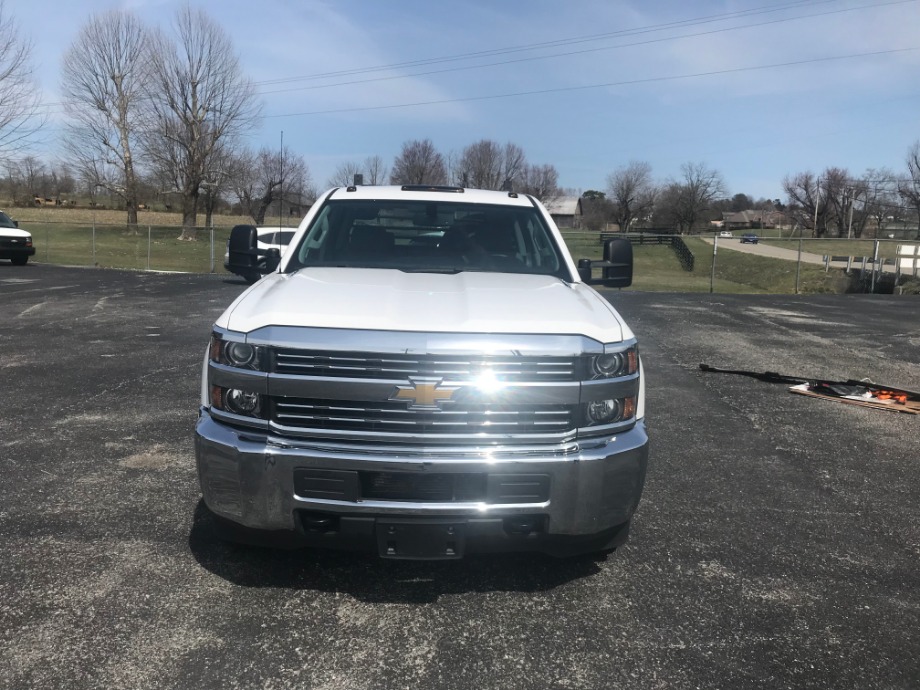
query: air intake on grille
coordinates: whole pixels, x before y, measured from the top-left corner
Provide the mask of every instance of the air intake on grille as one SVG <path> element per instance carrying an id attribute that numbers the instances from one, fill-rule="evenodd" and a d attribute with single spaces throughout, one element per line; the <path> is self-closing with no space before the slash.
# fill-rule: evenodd
<path id="1" fill-rule="evenodd" d="M 409 410 L 404 402 L 378 401 L 374 402 L 289 398 L 278 397 L 274 400 L 272 421 L 283 426 L 345 431 L 386 432 L 405 434 L 514 434 L 563 432 L 575 428 L 572 405 L 542 404 L 516 405 L 512 407 L 486 403 L 456 404 L 445 410 Z"/>
<path id="2" fill-rule="evenodd" d="M 371 379 L 404 379 L 411 376 L 440 377 L 457 380 L 470 380 L 486 374 L 498 380 L 511 382 L 524 381 L 538 382 L 578 380 L 577 360 L 571 357 L 495 356 L 406 355 L 351 352 L 327 352 L 304 350 L 280 349 L 275 352 L 275 368 L 278 373 L 295 375 Z"/>

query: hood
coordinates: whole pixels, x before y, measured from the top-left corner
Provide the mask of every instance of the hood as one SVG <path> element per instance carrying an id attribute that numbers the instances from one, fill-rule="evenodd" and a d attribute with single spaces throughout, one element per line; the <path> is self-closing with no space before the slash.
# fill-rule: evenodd
<path id="1" fill-rule="evenodd" d="M 290 274 L 270 274 L 243 293 L 217 321 L 217 326 L 244 333 L 266 326 L 289 326 L 423 332 L 584 335 L 601 342 L 617 342 L 633 336 L 612 306 L 592 289 L 581 283 L 568 284 L 552 276 L 474 272 L 463 272 L 455 274 L 411 273 L 390 269 L 313 267 Z"/>
<path id="2" fill-rule="evenodd" d="M 31 237 L 31 233 L 27 231 L 17 228 L 0 227 L 0 236 L 11 238 L 17 238 L 22 239 Z"/>

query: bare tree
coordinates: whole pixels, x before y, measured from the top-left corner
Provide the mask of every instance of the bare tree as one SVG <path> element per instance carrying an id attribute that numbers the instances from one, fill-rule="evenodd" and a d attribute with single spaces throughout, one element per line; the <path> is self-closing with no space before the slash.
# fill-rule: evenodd
<path id="1" fill-rule="evenodd" d="M 19 173 L 24 183 L 26 191 L 33 197 L 45 197 L 45 190 L 43 186 L 43 179 L 45 168 L 44 163 L 34 156 L 29 155 L 22 158 L 19 162 Z"/>
<path id="2" fill-rule="evenodd" d="M 558 183 L 558 172 L 554 166 L 550 164 L 543 165 L 525 165 L 518 174 L 514 188 L 518 192 L 532 195 L 544 204 L 551 203 L 559 198 L 562 193 Z"/>
<path id="3" fill-rule="evenodd" d="M 526 157 L 522 148 L 509 142 L 503 146 L 492 140 L 483 139 L 466 147 L 461 154 L 454 173 L 455 180 L 464 186 L 480 189 L 499 190 L 507 183 L 515 182 L 526 165 Z"/>
<path id="4" fill-rule="evenodd" d="M 443 156 L 436 149 L 430 139 L 409 141 L 404 143 L 401 152 L 394 161 L 390 177 L 391 183 L 402 185 L 442 185 L 447 183 L 447 169 Z"/>
<path id="5" fill-rule="evenodd" d="M 91 16 L 65 54 L 63 61 L 61 85 L 65 107 L 70 119 L 66 130 L 65 147 L 76 168 L 96 185 L 124 199 L 128 225 L 137 225 L 138 197 L 138 178 L 134 153 L 137 148 L 144 95 L 143 86 L 147 77 L 145 53 L 148 33 L 134 14 L 120 10 L 112 10 L 103 14 Z"/>
<path id="6" fill-rule="evenodd" d="M 863 185 L 853 179 L 845 168 L 829 167 L 817 178 L 810 172 L 800 173 L 784 178 L 783 185 L 790 205 L 796 211 L 797 223 L 803 227 L 812 228 L 813 237 L 833 236 L 845 237 L 849 231 L 850 211 L 856 212 L 856 205 L 864 202 L 865 190 Z"/>
<path id="7" fill-rule="evenodd" d="M 374 155 L 365 159 L 363 163 L 359 163 L 352 161 L 340 164 L 332 175 L 327 179 L 327 187 L 349 186 L 355 183 L 356 176 L 361 175 L 363 185 L 378 186 L 386 183 L 387 175 L 387 167 L 380 156 Z"/>
<path id="8" fill-rule="evenodd" d="M 213 216 L 220 202 L 228 192 L 234 189 L 232 173 L 236 159 L 236 152 L 223 142 L 212 151 L 205 167 L 205 175 L 202 181 L 199 200 L 205 214 L 205 227 L 213 227 Z"/>
<path id="9" fill-rule="evenodd" d="M 146 150 L 153 164 L 158 167 L 181 197 L 183 221 L 182 239 L 195 239 L 198 202 L 202 182 L 207 178 L 209 161 L 218 145 L 230 146 L 235 140 L 254 125 L 259 112 L 253 84 L 243 75 L 238 56 L 224 30 L 202 11 L 186 6 L 178 11 L 175 23 L 175 42 L 160 31 L 154 33 L 147 53 L 152 76 L 149 82 L 149 117 L 147 128 Z"/>
<path id="10" fill-rule="evenodd" d="M 907 169 L 909 178 L 900 182 L 898 186 L 898 193 L 904 202 L 908 204 L 913 211 L 918 221 L 917 239 L 920 240 L 920 141 L 917 141 L 909 148 L 906 159 Z"/>
<path id="11" fill-rule="evenodd" d="M 612 202 L 607 198 L 606 193 L 600 190 L 587 190 L 581 194 L 581 201 L 582 211 L 581 224 L 587 229 L 593 231 L 600 231 L 605 229 L 614 216 L 614 207 Z"/>
<path id="12" fill-rule="evenodd" d="M 825 233 L 820 228 L 826 228 L 826 217 L 828 210 L 828 205 L 826 197 L 822 198 L 822 191 L 819 185 L 819 180 L 812 172 L 808 171 L 784 177 L 782 185 L 787 197 L 790 212 L 793 216 L 797 225 L 803 228 L 811 228 L 813 237 L 818 237 Z"/>
<path id="13" fill-rule="evenodd" d="M 327 187 L 346 187 L 354 184 L 355 175 L 363 175 L 363 169 L 361 165 L 355 162 L 347 162 L 339 165 L 331 176 L 327 179 Z"/>
<path id="14" fill-rule="evenodd" d="M 866 171 L 862 179 L 866 192 L 864 207 L 865 215 L 874 221 L 877 236 L 884 231 L 889 222 L 897 216 L 899 209 L 896 176 L 894 172 L 887 168 L 875 169 L 871 168 Z M 860 237 L 862 232 L 855 236 Z"/>
<path id="15" fill-rule="evenodd" d="M 693 232 L 701 222 L 706 220 L 716 201 L 725 194 L 725 184 L 721 175 L 718 171 L 708 168 L 704 163 L 685 163 L 681 168 L 681 176 L 679 180 L 672 181 L 662 190 L 661 201 L 663 218 L 676 227 L 681 234 Z"/>
<path id="16" fill-rule="evenodd" d="M 827 212 L 825 216 L 825 235 L 840 237 L 846 237 L 849 213 L 852 202 L 851 194 L 853 183 L 849 171 L 843 168 L 829 167 L 822 173 L 821 180 L 822 191 L 827 204 Z"/>
<path id="17" fill-rule="evenodd" d="M 654 206 L 656 191 L 651 175 L 651 167 L 647 162 L 632 161 L 627 165 L 618 169 L 607 177 L 607 190 L 610 200 L 614 206 L 614 217 L 623 232 L 628 232 L 634 220 L 647 218 L 651 213 Z"/>
<path id="18" fill-rule="evenodd" d="M 378 154 L 365 159 L 363 167 L 364 183 L 368 185 L 376 186 L 385 184 L 388 172 L 387 167 L 382 158 Z"/>
<path id="19" fill-rule="evenodd" d="M 41 94 L 33 82 L 30 60 L 32 48 L 31 43 L 23 37 L 14 19 L 7 14 L 4 0 L 0 0 L 0 95 L 0 156 L 8 160 L 11 155 L 27 147 L 31 137 L 44 125 L 44 116 L 39 114 Z"/>
<path id="20" fill-rule="evenodd" d="M 283 212 L 283 205 L 286 200 L 290 205 L 295 198 L 298 206 L 310 187 L 309 169 L 302 155 L 292 154 L 286 146 L 283 152 L 264 147 L 256 154 L 246 150 L 237 156 L 232 167 L 232 176 L 235 192 L 243 208 L 253 219 L 256 225 L 264 224 L 267 211 L 276 201 L 279 205 L 279 214 Z"/>

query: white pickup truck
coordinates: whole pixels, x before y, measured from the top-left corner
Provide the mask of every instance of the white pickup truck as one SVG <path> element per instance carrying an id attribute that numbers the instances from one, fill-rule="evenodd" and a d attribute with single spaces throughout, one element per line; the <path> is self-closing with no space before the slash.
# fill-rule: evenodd
<path id="1" fill-rule="evenodd" d="M 276 249 L 261 257 L 251 226 L 234 228 L 230 249 L 232 263 L 259 266 L 268 274 L 240 295 L 215 323 L 203 365 L 200 414 L 196 430 L 197 465 L 205 503 L 232 538 L 263 544 L 371 550 L 386 558 L 450 559 L 472 552 L 530 550 L 561 556 L 610 551 L 624 543 L 642 492 L 648 457 L 643 370 L 634 334 L 610 303 L 588 284 L 622 287 L 632 282 L 632 249 L 624 239 L 606 242 L 603 261 L 572 260 L 552 219 L 538 200 L 523 194 L 430 186 L 350 187 L 327 191 L 310 210 L 282 258 Z"/>

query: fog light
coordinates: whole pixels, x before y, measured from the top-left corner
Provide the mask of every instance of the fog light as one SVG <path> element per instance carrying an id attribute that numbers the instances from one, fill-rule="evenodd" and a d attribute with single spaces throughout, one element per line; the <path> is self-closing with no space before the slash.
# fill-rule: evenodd
<path id="1" fill-rule="evenodd" d="M 235 389 L 228 389 L 224 396 L 224 400 L 227 410 L 236 414 L 248 416 L 258 416 L 260 409 L 260 398 L 259 394 Z"/>
<path id="2" fill-rule="evenodd" d="M 594 401 L 587 404 L 587 414 L 591 423 L 596 424 L 608 424 L 616 421 L 621 417 L 622 408 L 620 400 L 604 400 Z"/>

